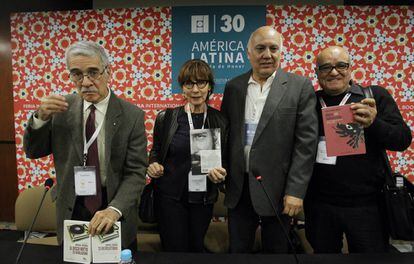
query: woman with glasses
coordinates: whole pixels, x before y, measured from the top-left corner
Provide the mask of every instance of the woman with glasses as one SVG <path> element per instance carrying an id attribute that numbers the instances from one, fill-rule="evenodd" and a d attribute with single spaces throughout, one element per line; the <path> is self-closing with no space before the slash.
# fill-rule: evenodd
<path id="1" fill-rule="evenodd" d="M 204 252 L 204 238 L 211 220 L 214 202 L 218 199 L 218 185 L 222 184 L 225 179 L 226 171 L 223 167 L 217 167 L 210 170 L 207 175 L 207 186 L 206 191 L 189 191 L 189 179 L 197 172 L 192 171 L 192 163 L 190 145 L 190 130 L 220 128 L 220 134 L 222 159 L 226 144 L 227 122 L 219 111 L 207 105 L 208 100 L 214 89 L 214 83 L 213 74 L 208 64 L 200 60 L 189 60 L 182 67 L 178 77 L 178 81 L 183 91 L 184 101 L 183 105 L 173 109 L 167 109 L 159 113 L 156 119 L 154 131 L 153 146 L 150 155 L 147 173 L 155 181 L 156 205 L 156 213 L 163 250 L 181 252 Z"/>

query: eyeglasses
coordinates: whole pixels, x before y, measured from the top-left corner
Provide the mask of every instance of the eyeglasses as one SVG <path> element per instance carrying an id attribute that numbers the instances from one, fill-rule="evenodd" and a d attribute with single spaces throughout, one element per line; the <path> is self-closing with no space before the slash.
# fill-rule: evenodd
<path id="1" fill-rule="evenodd" d="M 328 64 L 324 64 L 318 67 L 319 72 L 323 73 L 324 74 L 328 74 L 334 69 L 339 72 L 342 73 L 349 69 L 350 64 L 348 63 L 343 62 L 339 62 L 335 65 Z"/>
<path id="2" fill-rule="evenodd" d="M 202 89 L 206 87 L 209 82 L 208 80 L 198 80 L 194 81 L 188 80 L 182 84 L 183 87 L 188 89 L 192 89 L 195 84 L 199 89 Z"/>
<path id="3" fill-rule="evenodd" d="M 70 71 L 70 79 L 74 82 L 81 82 L 83 81 L 85 76 L 87 76 L 89 80 L 93 82 L 94 81 L 100 78 L 107 68 L 109 66 L 105 66 L 103 70 L 101 71 L 100 71 L 97 69 L 89 69 L 85 75 L 82 71 L 76 70 L 74 70 Z"/>

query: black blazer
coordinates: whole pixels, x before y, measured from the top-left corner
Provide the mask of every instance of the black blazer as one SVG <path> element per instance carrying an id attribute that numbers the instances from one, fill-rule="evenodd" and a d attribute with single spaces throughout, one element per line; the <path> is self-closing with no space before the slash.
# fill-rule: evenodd
<path id="1" fill-rule="evenodd" d="M 149 163 L 157 162 L 162 165 L 164 165 L 167 155 L 169 147 L 173 137 L 177 130 L 178 126 L 177 117 L 182 113 L 184 113 L 184 107 L 182 106 L 176 108 L 163 110 L 157 116 L 155 123 L 153 138 L 153 145 L 150 152 Z M 223 114 L 211 107 L 207 108 L 206 128 L 221 128 L 221 142 L 222 162 L 223 168 L 227 167 L 226 161 L 227 161 L 226 155 L 228 128 L 228 123 Z M 182 191 L 187 181 L 186 177 L 178 177 L 173 180 L 167 179 L 162 177 L 155 179 L 155 183 L 157 192 L 165 193 L 169 196 L 178 199 L 181 197 Z M 215 202 L 218 196 L 217 185 L 208 180 L 207 191 L 201 200 L 195 200 L 190 202 L 211 204 Z M 169 181 L 169 184 L 159 184 L 163 182 Z"/>

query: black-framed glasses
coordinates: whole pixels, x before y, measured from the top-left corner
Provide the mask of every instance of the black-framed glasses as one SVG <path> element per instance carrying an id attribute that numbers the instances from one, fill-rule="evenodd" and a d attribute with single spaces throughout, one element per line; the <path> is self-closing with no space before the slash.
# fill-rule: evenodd
<path id="1" fill-rule="evenodd" d="M 349 69 L 350 64 L 345 62 L 339 62 L 335 65 L 327 64 L 320 65 L 318 68 L 319 72 L 323 73 L 324 74 L 328 74 L 334 69 L 339 72 L 342 73 Z"/>
<path id="2" fill-rule="evenodd" d="M 92 82 L 100 78 L 107 68 L 109 66 L 105 66 L 103 70 L 101 71 L 100 71 L 97 69 L 89 69 L 85 75 L 82 71 L 78 70 L 74 70 L 70 71 L 70 79 L 74 82 L 82 82 L 85 76 Z"/>
<path id="3" fill-rule="evenodd" d="M 196 85 L 199 89 L 202 89 L 206 87 L 209 82 L 208 80 L 198 80 L 194 81 L 188 80 L 182 84 L 184 88 L 191 89 Z"/>

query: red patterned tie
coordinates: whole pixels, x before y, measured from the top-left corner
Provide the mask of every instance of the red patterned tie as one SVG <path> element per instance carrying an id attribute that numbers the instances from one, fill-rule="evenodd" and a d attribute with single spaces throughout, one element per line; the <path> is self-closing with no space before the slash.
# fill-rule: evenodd
<path id="1" fill-rule="evenodd" d="M 100 170 L 99 161 L 97 140 L 96 138 L 93 143 L 89 146 L 86 165 L 89 166 L 95 166 L 96 174 L 96 178 L 97 194 L 90 196 L 85 196 L 84 202 L 85 206 L 90 212 L 93 216 L 96 211 L 101 207 L 102 201 Z M 89 106 L 90 112 L 86 124 L 86 141 L 88 142 L 90 138 L 91 138 L 95 131 L 95 109 L 97 108 L 93 105 Z"/>

